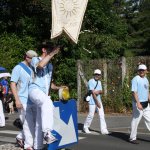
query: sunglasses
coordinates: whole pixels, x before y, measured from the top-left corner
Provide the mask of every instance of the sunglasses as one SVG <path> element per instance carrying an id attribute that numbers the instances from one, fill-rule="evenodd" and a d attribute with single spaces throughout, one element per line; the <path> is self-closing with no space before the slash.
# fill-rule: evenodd
<path id="1" fill-rule="evenodd" d="M 146 70 L 140 69 L 138 70 L 140 71 L 144 71 Z"/>
<path id="2" fill-rule="evenodd" d="M 93 74 L 96 76 L 100 76 L 100 74 Z"/>

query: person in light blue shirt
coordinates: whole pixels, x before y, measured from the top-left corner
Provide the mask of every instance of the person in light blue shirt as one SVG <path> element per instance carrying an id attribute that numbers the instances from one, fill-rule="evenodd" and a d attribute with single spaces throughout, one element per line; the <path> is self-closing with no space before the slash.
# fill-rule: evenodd
<path id="1" fill-rule="evenodd" d="M 138 93 L 138 96 L 139 102 L 144 102 L 148 101 L 149 91 L 149 82 L 147 78 L 145 77 L 143 77 L 143 78 L 138 75 L 137 76 L 133 78 L 132 83 L 132 89 L 133 93 L 134 91 Z M 133 101 L 136 101 L 135 98 L 134 94 L 132 97 Z M 142 72 L 141 70 L 140 72 Z"/>
<path id="2" fill-rule="evenodd" d="M 20 105 L 27 104 L 28 98 L 28 84 L 30 80 L 30 75 L 26 73 L 26 71 L 19 65 L 15 66 L 15 67 L 12 72 L 11 78 L 11 82 L 14 82 L 11 84 L 16 83 L 17 83 L 17 93 L 19 100 L 17 101 L 16 99 L 16 104 L 17 108 L 20 108 Z M 31 69 L 27 66 L 30 71 Z"/>
<path id="3" fill-rule="evenodd" d="M 149 82 L 146 76 L 147 68 L 144 64 L 142 64 L 138 66 L 138 75 L 135 76 L 132 80 L 131 90 L 132 92 L 132 110 L 133 108 L 132 116 L 131 127 L 131 131 L 130 135 L 129 142 L 133 144 L 139 144 L 139 142 L 137 140 L 137 129 L 140 121 L 143 115 L 146 126 L 150 132 L 150 108 L 148 102 L 150 102 Z"/>
<path id="4" fill-rule="evenodd" d="M 109 134 L 109 132 L 108 132 L 106 123 L 105 119 L 103 106 L 101 98 L 101 94 L 103 93 L 102 89 L 102 85 L 100 79 L 99 81 L 101 74 L 101 70 L 97 69 L 94 72 L 94 78 L 93 78 L 88 81 L 88 90 L 91 94 L 89 100 L 89 112 L 84 124 L 83 129 L 84 132 L 88 134 L 92 132 L 89 129 L 90 126 L 92 122 L 94 115 L 96 108 L 97 110 L 99 115 L 100 123 L 100 128 L 101 134 Z"/>
<path id="5" fill-rule="evenodd" d="M 43 59 L 40 57 L 34 57 L 32 60 L 31 65 L 34 71 L 36 76 L 31 82 L 30 87 L 29 85 L 29 90 L 38 88 L 42 91 L 48 95 L 48 93 L 51 82 L 53 67 L 54 66 L 50 63 L 49 63 L 44 67 L 42 68 L 44 69 L 38 69 L 36 65 Z"/>
<path id="6" fill-rule="evenodd" d="M 45 42 L 43 43 L 42 44 L 42 50 L 41 48 L 42 53 L 40 57 L 36 57 L 32 59 L 31 63 L 31 67 L 34 73 L 34 76 L 30 82 L 29 87 L 29 97 L 33 103 L 37 106 L 36 126 L 35 133 L 35 138 L 34 149 L 42 149 L 43 147 L 43 139 L 49 144 L 56 141 L 57 140 L 53 134 L 52 134 L 54 118 L 53 120 L 53 104 L 51 98 L 50 100 L 49 92 L 49 88 L 56 89 L 58 90 L 61 87 L 57 87 L 52 81 L 51 83 L 52 76 L 52 72 L 53 68 L 51 63 L 49 62 L 60 50 L 60 48 L 58 47 L 53 48 L 49 42 Z"/>
<path id="7" fill-rule="evenodd" d="M 89 82 L 88 82 L 88 91 L 92 91 L 94 89 L 98 91 L 102 91 L 102 84 L 101 84 L 101 81 L 98 80 L 99 81 L 95 80 L 94 78 L 89 80 Z M 96 105 L 96 102 L 92 95 L 90 97 L 89 103 L 90 105 Z M 97 95 L 97 100 L 98 100 L 98 102 L 100 103 L 101 100 L 101 95 L 100 94 Z M 96 86 L 96 89 L 95 86 Z M 96 85 L 97 85 L 97 86 Z"/>
<path id="8" fill-rule="evenodd" d="M 31 50 L 30 50 L 25 53 L 24 60 L 13 68 L 11 76 L 11 84 L 10 84 L 13 95 L 14 95 L 16 107 L 18 108 L 20 115 L 20 119 L 23 125 L 23 129 L 22 132 L 19 133 L 16 138 L 17 142 L 21 148 L 27 149 L 32 148 L 33 144 L 34 132 L 32 134 L 31 131 L 34 131 L 34 126 L 32 126 L 34 121 L 33 117 L 36 114 L 32 115 L 32 112 L 35 110 L 33 105 L 29 105 L 32 103 L 28 100 L 28 88 L 30 79 L 32 75 L 32 71 L 29 66 L 32 58 L 33 57 L 37 56 L 37 54 L 35 51 Z"/>

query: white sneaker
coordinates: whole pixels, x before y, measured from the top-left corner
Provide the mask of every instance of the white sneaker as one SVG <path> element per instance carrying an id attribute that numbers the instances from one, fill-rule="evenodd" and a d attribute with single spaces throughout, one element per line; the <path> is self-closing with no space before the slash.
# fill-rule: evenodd
<path id="1" fill-rule="evenodd" d="M 86 126 L 86 128 L 83 128 L 83 131 L 88 134 L 90 134 L 92 132 L 90 131 L 89 130 Z"/>
<path id="2" fill-rule="evenodd" d="M 103 135 L 106 135 L 111 134 L 107 131 L 105 131 L 100 133 Z"/>
<path id="3" fill-rule="evenodd" d="M 50 144 L 57 141 L 59 139 L 56 139 L 54 135 L 53 136 L 51 132 L 46 132 L 48 133 L 44 133 L 44 139 L 48 145 L 49 144 Z"/>

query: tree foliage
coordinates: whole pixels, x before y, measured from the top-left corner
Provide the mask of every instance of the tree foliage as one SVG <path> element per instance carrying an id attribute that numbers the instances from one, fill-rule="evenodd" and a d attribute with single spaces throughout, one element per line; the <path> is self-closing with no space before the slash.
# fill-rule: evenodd
<path id="1" fill-rule="evenodd" d="M 23 37 L 21 38 L 14 34 L 11 34 L 5 33 L 0 36 L 0 46 L 1 44 L 0 51 L 0 57 L 1 57 L 0 61 L 0 65 L 6 68 L 7 68 L 10 72 L 12 68 L 18 63 L 23 60 L 24 55 L 27 50 L 32 49 L 35 47 L 34 43 L 35 43 L 34 39 L 28 36 Z"/>
<path id="2" fill-rule="evenodd" d="M 83 31 L 81 35 L 80 34 L 80 39 L 79 44 L 81 48 L 89 49 L 91 51 L 90 58 L 98 58 L 102 57 L 107 58 L 114 58 L 119 56 L 123 54 L 124 49 L 126 48 L 125 46 L 127 34 L 127 27 L 123 19 L 122 21 L 119 16 L 115 14 L 113 4 L 111 0 L 100 0 L 102 1 L 93 0 L 91 1 L 89 1 L 85 17 L 85 20 L 83 24 Z"/>
<path id="3" fill-rule="evenodd" d="M 148 0 L 127 0 L 129 1 L 125 1 L 125 8 L 123 12 L 124 16 L 124 18 L 126 21 L 128 26 L 128 30 L 129 40 L 130 40 L 128 43 L 129 50 L 132 55 L 145 55 L 150 54 L 149 50 L 150 46 L 149 44 L 150 42 L 150 24 L 149 20 L 150 16 L 150 11 L 149 9 L 150 5 L 150 1 Z"/>

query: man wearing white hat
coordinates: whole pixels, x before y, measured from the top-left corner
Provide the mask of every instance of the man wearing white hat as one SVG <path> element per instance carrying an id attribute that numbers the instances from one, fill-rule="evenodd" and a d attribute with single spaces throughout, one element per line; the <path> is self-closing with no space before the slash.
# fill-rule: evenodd
<path id="1" fill-rule="evenodd" d="M 94 115 L 96 109 L 97 109 L 99 116 L 100 122 L 100 126 L 101 134 L 109 134 L 109 132 L 108 132 L 106 123 L 104 115 L 104 111 L 102 102 L 101 98 L 101 94 L 103 93 L 102 89 L 102 85 L 100 79 L 99 81 L 101 74 L 101 70 L 97 69 L 94 72 L 94 78 L 90 79 L 88 82 L 88 91 L 92 91 L 91 92 L 90 98 L 88 104 L 89 102 L 89 112 L 84 124 L 83 131 L 88 134 L 92 132 L 88 130 L 90 129 L 89 128 L 92 122 Z"/>
<path id="2" fill-rule="evenodd" d="M 132 106 L 133 110 L 132 117 L 131 127 L 130 140 L 129 138 L 130 143 L 135 144 L 139 144 L 139 142 L 137 140 L 137 129 L 140 121 L 142 117 L 143 116 L 146 126 L 150 132 L 150 107 L 148 102 L 150 102 L 149 82 L 146 76 L 147 69 L 146 65 L 142 64 L 138 66 L 138 75 L 135 76 L 132 80 L 132 84 L 131 88 L 132 92 Z"/>
<path id="3" fill-rule="evenodd" d="M 33 122 L 33 118 L 31 118 L 35 115 L 32 115 L 33 109 L 32 110 L 33 103 L 29 100 L 28 99 L 28 85 L 32 75 L 32 71 L 29 66 L 30 66 L 30 63 L 33 57 L 37 56 L 37 54 L 35 51 L 31 50 L 30 50 L 26 52 L 24 56 L 24 60 L 13 68 L 11 78 L 11 84 L 10 84 L 13 95 L 14 95 L 16 107 L 17 107 L 20 113 L 20 116 L 19 116 L 22 122 L 23 126 L 23 130 L 17 135 L 16 139 L 19 146 L 25 149 L 32 150 L 33 143 L 34 129 Z M 30 132 L 33 131 L 33 133 Z M 32 129 L 30 128 L 33 127 Z"/>

